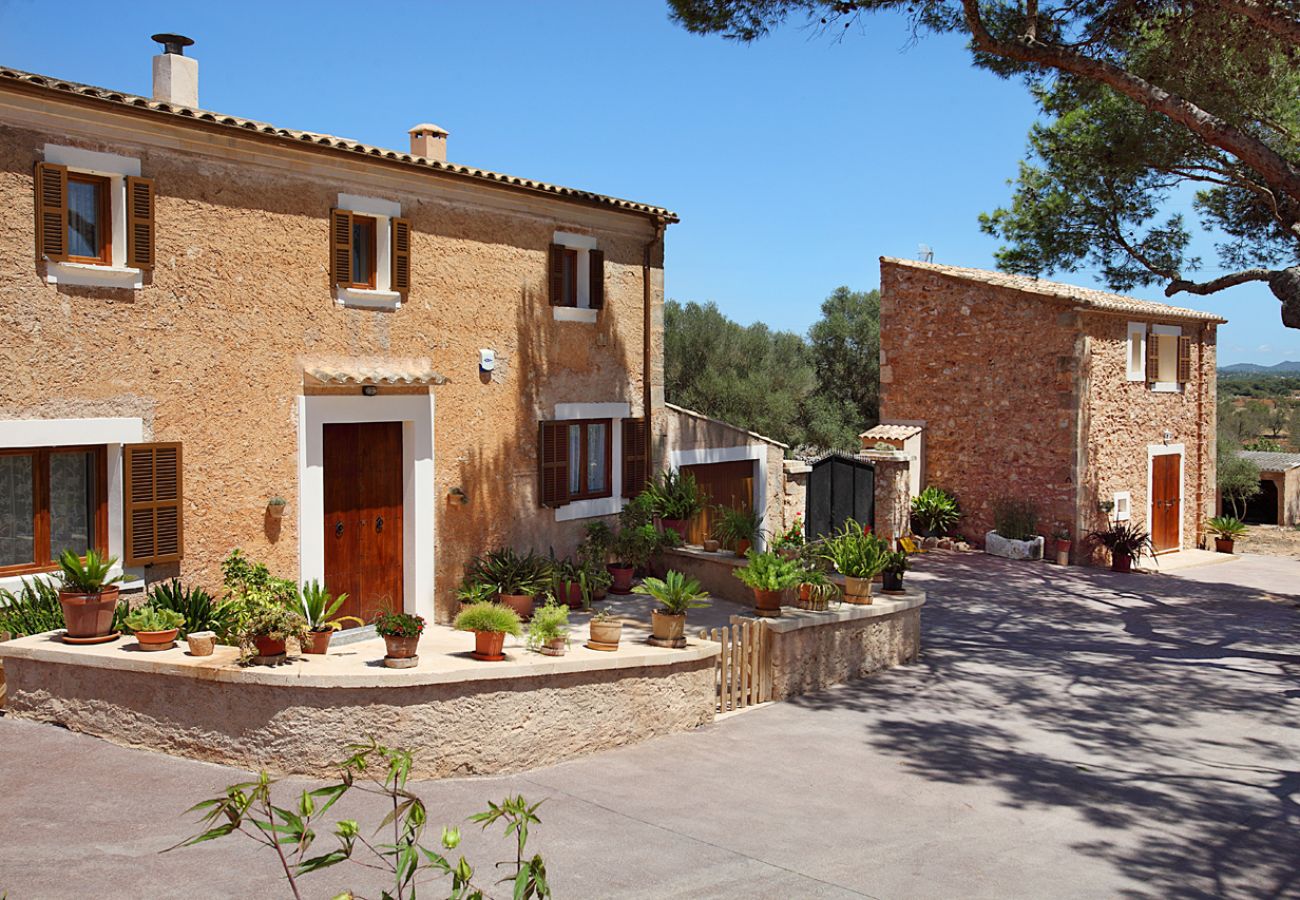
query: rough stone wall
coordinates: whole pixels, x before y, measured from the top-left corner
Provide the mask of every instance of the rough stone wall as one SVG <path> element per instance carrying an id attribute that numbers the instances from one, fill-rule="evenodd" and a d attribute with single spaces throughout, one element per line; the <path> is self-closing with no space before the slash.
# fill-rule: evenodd
<path id="1" fill-rule="evenodd" d="M 338 758 L 342 746 L 371 735 L 390 745 L 417 749 L 412 776 L 419 778 L 495 774 L 528 769 L 678 731 L 689 730 L 712 721 L 716 712 L 713 656 L 676 665 L 623 670 L 601 670 L 537 677 L 521 690 L 518 680 L 438 684 L 397 688 L 313 688 L 221 683 L 100 668 L 89 681 L 80 667 L 27 659 L 7 661 L 10 694 L 7 714 L 55 724 L 121 744 L 223 764 L 278 773 L 319 774 L 321 762 Z"/>
<path id="2" fill-rule="evenodd" d="M 1279 493 L 1280 503 L 1283 507 L 1280 511 L 1281 516 L 1279 524 L 1293 526 L 1300 524 L 1300 469 L 1290 469 L 1285 474 L 1284 483 L 1280 488 Z"/>
<path id="3" fill-rule="evenodd" d="M 1204 520 L 1215 513 L 1215 471 L 1216 394 L 1215 327 L 1207 324 L 1203 335 L 1198 334 L 1198 323 L 1147 321 L 1159 324 L 1177 324 L 1192 338 L 1193 378 L 1179 393 L 1154 392 L 1143 381 L 1127 381 L 1127 322 L 1143 319 L 1087 313 L 1083 320 L 1088 343 L 1085 361 L 1086 394 L 1084 428 L 1086 452 L 1081 466 L 1079 512 L 1075 534 L 1106 526 L 1106 514 L 1098 508 L 1099 502 L 1111 500 L 1116 491 L 1132 492 L 1131 522 L 1150 531 L 1148 508 L 1149 445 L 1185 444 L 1183 467 L 1183 547 L 1196 547 L 1201 541 Z"/>
<path id="4" fill-rule="evenodd" d="M 558 523 L 537 504 L 536 422 L 560 402 L 630 402 L 634 416 L 643 413 L 643 253 L 655 230 L 644 217 L 458 182 L 371 162 L 288 148 L 80 107 L 65 122 L 74 135 L 0 126 L 0 328 L 7 337 L 0 345 L 0 419 L 102 416 L 142 417 L 147 439 L 182 441 L 185 455 L 185 556 L 179 574 L 213 588 L 219 581 L 218 561 L 235 545 L 285 575 L 298 574 L 297 515 L 274 520 L 265 515 L 266 499 L 280 494 L 298 509 L 297 404 L 302 392 L 304 359 L 425 359 L 449 380 L 435 394 L 435 545 L 417 551 L 436 555 L 436 588 L 441 618 L 454 608 L 453 592 L 469 556 L 503 542 L 565 552 L 577 542 L 583 522 Z M 156 186 L 157 266 L 140 291 L 49 286 L 34 258 L 32 170 L 47 142 L 136 157 Z M 398 312 L 343 309 L 334 302 L 328 263 L 328 213 L 341 192 L 399 201 L 413 228 L 410 298 Z M 546 250 L 556 229 L 597 235 L 606 258 L 606 307 L 596 324 L 555 322 L 546 299 Z M 653 321 L 662 326 L 662 240 L 652 250 Z M 479 376 L 480 347 L 495 348 L 499 363 L 491 378 Z M 462 486 L 472 499 L 464 508 L 445 501 L 453 486 Z M 655 375 L 662 391 L 662 335 L 654 334 Z"/>
<path id="5" fill-rule="evenodd" d="M 781 633 L 769 630 L 773 699 L 778 700 L 819 690 L 885 669 L 915 661 L 919 656 L 921 645 L 921 607 L 916 607 L 884 616 L 836 622 Z"/>
<path id="6" fill-rule="evenodd" d="M 1007 289 L 881 261 L 881 419 L 885 421 L 925 421 L 926 482 L 956 493 L 965 515 L 955 530 L 977 541 L 993 526 L 993 504 L 1001 498 L 1034 500 L 1043 523 L 1074 520 L 1075 499 L 1072 478 L 1077 380 L 1078 317 L 1067 306 Z"/>
<path id="7" fill-rule="evenodd" d="M 811 466 L 798 461 L 786 460 L 784 464 L 783 507 L 783 519 L 786 528 L 790 527 L 796 518 L 806 521 L 808 479 L 811 472 Z"/>
<path id="8" fill-rule="evenodd" d="M 905 458 L 898 459 L 886 458 L 884 454 L 867 450 L 863 455 L 872 458 L 874 465 L 874 516 L 875 532 L 888 540 L 910 532 L 911 487 L 910 472 L 910 461 Z"/>

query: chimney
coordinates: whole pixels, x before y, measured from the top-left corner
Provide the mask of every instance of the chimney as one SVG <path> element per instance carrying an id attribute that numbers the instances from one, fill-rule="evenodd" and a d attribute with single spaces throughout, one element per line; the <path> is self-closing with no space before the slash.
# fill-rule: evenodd
<path id="1" fill-rule="evenodd" d="M 163 53 L 152 57 L 153 100 L 185 107 L 198 108 L 198 60 L 184 56 L 184 48 L 194 43 L 193 39 L 177 34 L 162 33 L 151 36 L 153 40 L 163 45 Z"/>
<path id="2" fill-rule="evenodd" d="M 447 140 L 449 132 L 432 123 L 424 123 L 415 126 L 409 130 L 411 151 L 412 155 L 445 162 L 447 158 Z"/>

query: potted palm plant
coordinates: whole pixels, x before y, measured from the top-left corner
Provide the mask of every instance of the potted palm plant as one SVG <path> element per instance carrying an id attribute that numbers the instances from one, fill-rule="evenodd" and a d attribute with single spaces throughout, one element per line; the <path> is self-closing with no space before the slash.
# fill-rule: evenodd
<path id="1" fill-rule="evenodd" d="M 545 655 L 560 656 L 565 653 L 568 645 L 569 621 L 569 606 L 548 602 L 536 610 L 528 628 L 528 647 Z"/>
<path id="2" fill-rule="evenodd" d="M 139 649 L 143 651 L 160 651 L 172 648 L 184 619 L 181 614 L 171 610 L 154 608 L 147 605 L 134 610 L 126 617 L 125 625 L 135 634 Z"/>
<path id="3" fill-rule="evenodd" d="M 358 626 L 365 625 L 361 619 L 351 616 L 334 617 L 348 596 L 345 592 L 334 598 L 315 578 L 314 579 L 302 586 L 300 597 L 301 610 L 309 629 L 309 635 L 302 647 L 304 653 L 317 654 L 327 653 L 333 632 L 341 629 L 348 622 L 354 623 Z"/>
<path id="4" fill-rule="evenodd" d="M 476 659 L 487 661 L 501 661 L 505 659 L 503 648 L 506 634 L 518 636 L 522 633 L 520 617 L 514 609 L 497 603 L 480 602 L 465 606 L 454 620 L 453 627 L 458 630 L 475 632 L 476 647 L 471 655 Z"/>
<path id="5" fill-rule="evenodd" d="M 1107 529 L 1090 532 L 1089 538 L 1109 551 L 1112 557 L 1111 570 L 1117 572 L 1130 572 L 1134 558 L 1144 552 L 1154 555 L 1154 546 L 1148 533 L 1127 522 L 1115 521 Z"/>
<path id="6" fill-rule="evenodd" d="M 614 613 L 608 610 L 601 610 L 592 615 L 589 627 L 589 640 L 586 646 L 591 649 L 607 651 L 613 651 L 617 650 L 621 637 L 622 622 Z"/>
<path id="7" fill-rule="evenodd" d="M 1216 516 L 1207 520 L 1206 529 L 1215 535 L 1215 546 L 1216 552 L 1230 554 L 1234 553 L 1235 541 L 1243 537 L 1247 531 L 1247 526 L 1234 516 Z"/>
<path id="8" fill-rule="evenodd" d="M 64 550 L 59 560 L 61 586 L 58 593 L 66 630 L 63 639 L 70 643 L 97 643 L 113 639 L 117 635 L 113 630 L 114 613 L 117 605 L 121 575 L 108 576 L 117 561 L 116 557 L 105 558 L 93 549 L 87 551 L 84 561 L 71 550 Z"/>
<path id="9" fill-rule="evenodd" d="M 859 524 L 854 520 L 848 519 L 840 530 L 822 540 L 820 553 L 845 579 L 845 602 L 867 605 L 871 603 L 871 584 L 875 576 L 882 573 L 889 550 L 888 545 L 865 526 Z"/>
<path id="10" fill-rule="evenodd" d="M 904 576 L 909 564 L 908 554 L 902 550 L 897 550 L 886 553 L 884 564 L 882 570 L 882 590 L 886 593 L 902 593 Z"/>
<path id="11" fill-rule="evenodd" d="M 799 584 L 802 578 L 802 573 L 797 563 L 771 552 L 759 552 L 750 551 L 747 555 L 748 564 L 733 571 L 733 575 L 753 591 L 755 598 L 755 610 L 759 616 L 780 616 L 782 602 L 785 592 Z"/>
<path id="12" fill-rule="evenodd" d="M 669 570 L 663 579 L 648 577 L 643 580 L 642 587 L 661 605 L 652 611 L 652 639 L 665 645 L 684 646 L 684 631 L 686 614 L 689 609 L 707 606 L 707 594 L 701 590 L 698 580 L 689 579 L 679 571 Z"/>
<path id="13" fill-rule="evenodd" d="M 747 554 L 759 530 L 759 516 L 749 508 L 738 509 L 720 505 L 713 507 L 718 517 L 713 530 L 714 535 L 720 542 L 723 547 L 733 550 L 736 556 L 743 557 Z"/>
<path id="14" fill-rule="evenodd" d="M 697 484 L 693 474 L 677 469 L 670 469 L 660 473 L 650 481 L 645 490 L 652 513 L 659 518 L 664 528 L 674 530 L 684 542 L 689 521 L 704 509 L 708 499 Z"/>

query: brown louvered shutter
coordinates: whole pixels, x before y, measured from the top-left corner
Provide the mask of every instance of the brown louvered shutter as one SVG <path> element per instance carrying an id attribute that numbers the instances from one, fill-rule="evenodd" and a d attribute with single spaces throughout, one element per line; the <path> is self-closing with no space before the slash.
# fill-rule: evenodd
<path id="1" fill-rule="evenodd" d="M 1146 382 L 1154 384 L 1159 380 L 1159 337 L 1153 330 L 1148 329 L 1146 337 Z"/>
<path id="2" fill-rule="evenodd" d="M 633 498 L 640 494 L 645 488 L 647 471 L 648 441 L 646 422 L 645 418 L 623 418 L 622 423 L 622 497 Z"/>
<path id="3" fill-rule="evenodd" d="M 127 266 L 143 270 L 150 270 L 154 267 L 155 253 L 154 188 L 152 179 L 136 177 L 126 177 L 127 203 Z"/>
<path id="4" fill-rule="evenodd" d="M 36 224 L 35 231 L 36 260 L 63 261 L 67 259 L 67 231 L 68 223 L 67 200 L 67 166 L 41 162 L 36 162 L 34 175 Z"/>
<path id="5" fill-rule="evenodd" d="M 411 229 L 409 220 L 395 217 L 392 221 L 391 236 L 391 273 L 390 288 L 404 297 L 408 295 L 410 287 L 410 273 Z"/>
<path id="6" fill-rule="evenodd" d="M 590 307 L 594 309 L 603 309 L 605 298 L 604 252 L 593 248 L 589 253 L 589 287 Z"/>
<path id="7" fill-rule="evenodd" d="M 352 243 L 353 231 L 352 212 L 345 210 L 331 209 L 330 248 L 331 272 L 333 283 L 337 286 L 349 286 L 353 283 L 352 268 Z"/>
<path id="8" fill-rule="evenodd" d="M 548 275 L 549 304 L 553 306 L 567 306 L 567 299 L 564 295 L 564 263 L 566 248 L 562 245 L 551 243 L 549 250 Z"/>
<path id="9" fill-rule="evenodd" d="M 553 422 L 539 422 L 539 486 L 541 505 L 545 507 L 557 508 L 569 502 L 568 422 L 563 421 Z"/>
<path id="10" fill-rule="evenodd" d="M 1180 384 L 1185 384 L 1191 381 L 1192 362 L 1191 357 L 1191 337 L 1181 335 L 1178 339 L 1178 358 L 1177 379 Z"/>
<path id="11" fill-rule="evenodd" d="M 124 565 L 138 566 L 179 561 L 183 554 L 183 533 L 182 510 L 183 497 L 181 444 L 176 442 L 128 444 L 124 447 L 126 546 Z"/>

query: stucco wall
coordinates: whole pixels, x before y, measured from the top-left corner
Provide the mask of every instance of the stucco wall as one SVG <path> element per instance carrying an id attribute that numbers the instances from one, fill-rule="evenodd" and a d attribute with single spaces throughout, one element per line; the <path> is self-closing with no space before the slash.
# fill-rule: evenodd
<path id="1" fill-rule="evenodd" d="M 146 439 L 182 441 L 185 454 L 185 577 L 215 587 L 220 559 L 237 545 L 284 575 L 297 575 L 299 538 L 295 514 L 273 521 L 264 514 L 268 498 L 280 494 L 298 508 L 297 415 L 305 361 L 324 359 L 425 359 L 450 381 L 432 389 L 435 398 L 434 449 L 434 544 L 417 550 L 435 556 L 439 613 L 449 615 L 462 566 L 470 556 L 500 542 L 566 552 L 576 540 L 583 521 L 560 524 L 537 504 L 536 422 L 558 403 L 627 401 L 634 415 L 642 414 L 643 253 L 655 230 L 645 217 L 458 182 L 376 163 L 140 120 L 113 111 L 78 108 L 65 112 L 59 131 L 0 126 L 0 329 L 0 363 L 9 375 L 0 386 L 0 419 L 134 415 L 144 420 Z M 47 141 L 135 157 L 156 186 L 157 267 L 140 291 L 47 285 L 34 258 L 32 169 Z M 411 294 L 400 311 L 380 312 L 341 308 L 335 303 L 328 270 L 327 215 L 341 192 L 399 201 L 412 226 Z M 546 252 L 556 229 L 596 235 L 606 259 L 606 307 L 596 324 L 555 322 L 546 299 Z M 662 326 L 662 241 L 652 249 L 653 321 Z M 478 372 L 478 348 L 495 348 L 499 366 L 489 379 Z M 471 502 L 463 507 L 445 501 L 451 487 L 463 487 Z M 654 378 L 661 394 L 662 362 L 656 357 Z M 11 113 L 0 96 L 0 123 Z"/>

